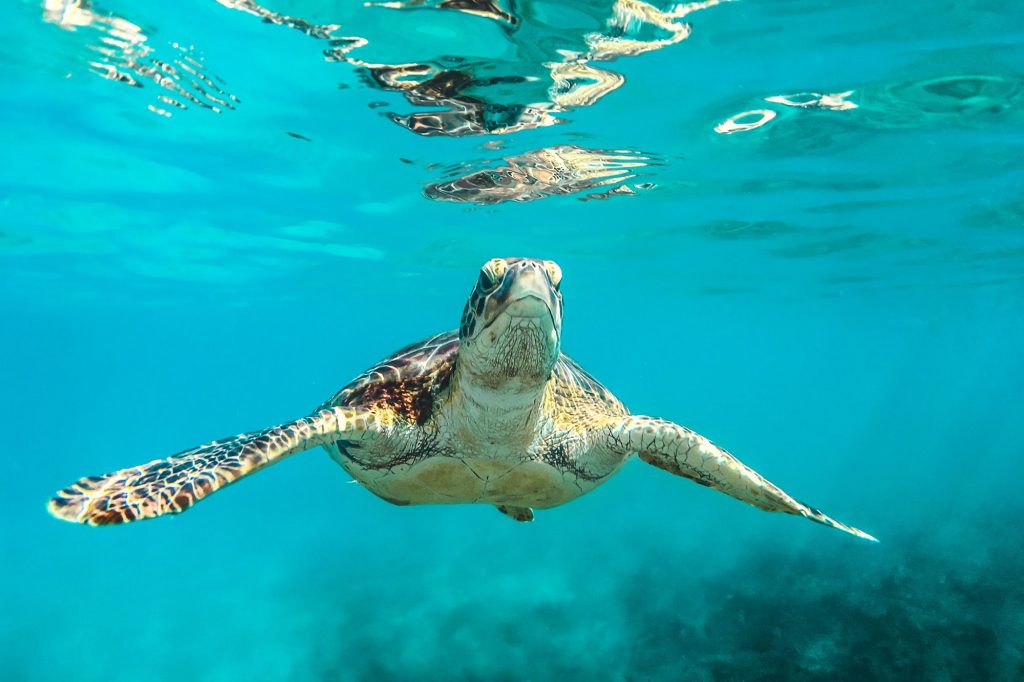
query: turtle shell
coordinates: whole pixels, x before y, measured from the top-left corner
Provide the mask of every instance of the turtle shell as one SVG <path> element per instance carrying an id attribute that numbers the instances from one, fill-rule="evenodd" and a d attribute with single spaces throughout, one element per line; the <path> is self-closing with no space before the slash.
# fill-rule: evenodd
<path id="1" fill-rule="evenodd" d="M 455 330 L 432 336 L 405 347 L 377 363 L 343 388 L 318 409 L 337 406 L 360 407 L 386 407 L 401 418 L 421 426 L 429 420 L 434 411 L 437 398 L 451 381 L 459 348 L 459 332 Z M 566 424 L 585 424 L 597 416 L 628 414 L 627 410 L 603 385 L 565 354 L 560 354 L 553 373 L 554 416 Z"/>
<path id="2" fill-rule="evenodd" d="M 363 407 L 385 406 L 402 418 L 421 426 L 432 416 L 436 397 L 448 384 L 451 379 L 459 346 L 458 331 L 449 331 L 422 340 L 405 347 L 377 363 L 351 382 L 323 404 L 321 408 L 338 406 Z"/>

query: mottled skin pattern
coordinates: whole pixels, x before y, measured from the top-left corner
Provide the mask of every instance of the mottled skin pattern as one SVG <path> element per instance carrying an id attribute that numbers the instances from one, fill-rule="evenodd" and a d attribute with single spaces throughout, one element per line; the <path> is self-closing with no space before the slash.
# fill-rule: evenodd
<path id="1" fill-rule="evenodd" d="M 180 453 L 168 458 L 98 476 L 85 477 L 57 493 L 49 502 L 49 510 L 59 518 L 95 525 L 115 524 L 181 512 L 209 494 L 288 455 L 331 441 L 339 430 L 347 431 L 355 439 L 375 428 L 375 420 L 371 411 L 359 409 L 332 408 L 319 411 L 314 415 L 261 431 L 215 441 Z"/>
<path id="2" fill-rule="evenodd" d="M 672 422 L 635 415 L 560 350 L 562 311 L 559 267 L 550 261 L 512 258 L 486 262 L 465 308 L 459 330 L 433 336 L 399 351 L 351 382 L 310 416 L 262 431 L 214 442 L 162 460 L 98 477 L 88 477 L 59 492 L 50 502 L 50 511 L 60 518 L 99 526 L 181 512 L 208 494 L 289 455 L 321 445 L 360 485 L 393 504 L 484 503 L 519 521 L 533 520 L 533 509 L 547 509 L 571 501 L 607 481 L 634 453 L 647 463 L 764 509 L 797 515 L 869 539 L 874 538 L 802 504 L 702 436 Z"/>

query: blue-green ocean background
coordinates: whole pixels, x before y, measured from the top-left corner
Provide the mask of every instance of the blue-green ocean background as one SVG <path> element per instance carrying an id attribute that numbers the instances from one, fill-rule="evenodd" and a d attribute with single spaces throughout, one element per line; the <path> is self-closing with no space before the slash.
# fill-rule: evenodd
<path id="1" fill-rule="evenodd" d="M 503 135 L 421 136 L 382 114 L 417 109 L 399 95 L 373 86 L 354 63 L 323 58 L 328 39 L 208 0 L 161 3 L 115 0 L 92 5 L 93 24 L 68 27 L 37 2 L 6 3 L 0 13 L 0 413 L 3 425 L 0 551 L 0 677 L 6 680 L 647 679 L 1024 679 L 1024 504 L 1021 500 L 1024 442 L 1024 9 L 1011 2 L 744 0 L 693 12 L 688 40 L 599 65 L 627 79 L 599 102 L 560 113 L 566 123 Z M 796 496 L 881 538 L 877 546 L 793 517 L 766 514 L 635 461 L 594 493 L 519 525 L 485 506 L 395 508 L 362 490 L 320 450 L 296 456 L 170 519 L 102 529 L 72 526 L 46 515 L 47 496 L 71 481 L 303 415 L 381 356 L 420 337 L 455 327 L 480 263 L 500 254 L 549 258 L 561 263 L 566 307 L 563 347 L 635 411 L 674 419 L 714 439 Z M 433 8 L 408 11 L 299 0 L 266 4 L 272 11 L 367 38 L 365 61 L 463 59 L 543 77 L 543 64 L 605 24 L 611 2 L 516 2 L 521 30 L 505 30 L 493 19 Z M 424 187 L 487 162 L 561 144 L 648 154 L 632 195 L 580 202 L 588 191 L 483 206 L 432 200 Z M 112 16 L 142 27 L 152 58 L 167 61 L 184 48 L 238 99 L 231 107 L 163 106 L 164 87 L 136 73 L 140 88 L 97 76 Z M 765 96 L 852 91 L 853 110 L 803 109 L 765 103 Z M 766 107 L 778 116 L 761 128 L 723 136 L 713 128 L 736 112 Z M 528 81 L 511 81 L 502 96 L 517 101 Z"/>

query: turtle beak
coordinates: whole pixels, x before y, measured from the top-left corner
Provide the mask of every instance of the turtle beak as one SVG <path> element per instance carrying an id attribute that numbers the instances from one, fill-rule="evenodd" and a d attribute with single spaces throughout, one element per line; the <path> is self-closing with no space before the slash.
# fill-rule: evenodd
<path id="1" fill-rule="evenodd" d="M 556 338 L 560 337 L 561 323 L 561 303 L 559 294 L 553 285 L 547 272 L 537 262 L 521 261 L 512 266 L 506 274 L 500 288 L 492 297 L 494 304 L 493 321 L 503 313 L 515 318 L 549 319 Z"/>

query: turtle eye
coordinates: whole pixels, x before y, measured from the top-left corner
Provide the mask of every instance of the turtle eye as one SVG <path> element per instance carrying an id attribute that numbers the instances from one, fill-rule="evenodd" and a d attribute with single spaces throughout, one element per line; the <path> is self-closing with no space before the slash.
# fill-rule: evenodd
<path id="1" fill-rule="evenodd" d="M 477 288 L 483 293 L 487 293 L 494 289 L 498 282 L 497 278 L 492 275 L 488 268 L 483 268 L 480 272 Z"/>
<path id="2" fill-rule="evenodd" d="M 487 293 L 497 287 L 507 269 L 506 263 L 501 259 L 491 259 L 481 268 L 478 286 L 482 292 Z"/>
<path id="3" fill-rule="evenodd" d="M 499 278 L 503 276 L 507 270 L 507 262 L 503 259 L 497 258 L 491 260 L 485 265 L 485 269 L 489 270 L 493 275 L 494 277 Z"/>
<path id="4" fill-rule="evenodd" d="M 557 291 L 559 289 L 562 276 L 561 268 L 555 263 L 551 261 L 545 261 L 544 266 L 552 284 Z"/>

